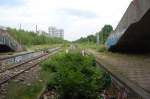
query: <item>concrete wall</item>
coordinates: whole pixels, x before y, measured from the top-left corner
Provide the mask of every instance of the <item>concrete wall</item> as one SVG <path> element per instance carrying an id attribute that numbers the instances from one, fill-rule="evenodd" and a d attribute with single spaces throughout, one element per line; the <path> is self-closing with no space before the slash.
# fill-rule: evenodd
<path id="1" fill-rule="evenodd" d="M 150 43 L 148 40 L 143 38 L 140 38 L 140 36 L 142 37 L 142 35 L 146 35 L 150 36 L 148 34 L 150 31 L 148 27 L 150 26 L 150 15 L 149 17 L 150 9 L 150 0 L 136 0 L 132 1 L 122 18 L 114 32 L 110 35 L 106 43 L 106 45 L 110 47 L 110 50 L 116 50 L 117 48 L 117 51 L 122 50 L 122 51 L 137 50 L 137 51 L 142 49 L 142 47 L 147 47 L 147 45 L 145 46 L 141 46 L 141 44 Z M 138 44 L 139 48 L 134 45 L 134 44 Z M 135 37 L 137 38 L 134 38 Z M 136 43 L 137 42 L 139 43 Z M 144 43 L 141 43 L 142 42 Z"/>
<path id="2" fill-rule="evenodd" d="M 132 1 L 125 13 L 122 18 L 117 27 L 115 31 L 118 31 L 119 32 L 123 30 L 128 28 L 130 25 L 139 21 L 140 21 L 140 20 L 145 14 L 149 9 L 150 7 L 150 0 L 136 0 Z"/>

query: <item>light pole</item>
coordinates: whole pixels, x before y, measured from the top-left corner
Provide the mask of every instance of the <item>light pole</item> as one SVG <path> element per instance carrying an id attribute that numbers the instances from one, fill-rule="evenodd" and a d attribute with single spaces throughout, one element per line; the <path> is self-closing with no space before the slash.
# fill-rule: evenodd
<path id="1" fill-rule="evenodd" d="M 96 44 L 98 45 L 100 42 L 99 37 L 99 33 L 96 33 Z"/>

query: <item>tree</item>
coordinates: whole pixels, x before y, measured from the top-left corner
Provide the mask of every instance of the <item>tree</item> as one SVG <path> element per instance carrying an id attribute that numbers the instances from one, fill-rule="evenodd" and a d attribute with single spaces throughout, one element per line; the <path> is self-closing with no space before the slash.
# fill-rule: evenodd
<path id="1" fill-rule="evenodd" d="M 90 35 L 84 38 L 82 37 L 75 42 L 82 43 L 89 42 L 96 43 L 96 36 L 94 35 Z"/>
<path id="2" fill-rule="evenodd" d="M 113 31 L 113 27 L 110 25 L 104 25 L 104 26 L 101 30 L 99 33 L 98 31 L 99 37 L 100 35 L 99 39 L 100 37 L 100 41 L 103 45 L 105 43 L 108 37 L 112 32 Z M 86 42 L 90 43 L 88 42 L 92 43 L 96 43 L 96 36 L 97 33 L 95 33 L 95 35 L 90 35 L 86 37 L 82 38 L 84 37 L 82 37 L 79 39 L 74 42 L 81 43 L 88 43 Z"/>
<path id="3" fill-rule="evenodd" d="M 104 44 L 106 41 L 108 37 L 111 33 L 113 31 L 113 27 L 110 25 L 105 25 L 99 33 L 100 37 L 100 41 Z"/>

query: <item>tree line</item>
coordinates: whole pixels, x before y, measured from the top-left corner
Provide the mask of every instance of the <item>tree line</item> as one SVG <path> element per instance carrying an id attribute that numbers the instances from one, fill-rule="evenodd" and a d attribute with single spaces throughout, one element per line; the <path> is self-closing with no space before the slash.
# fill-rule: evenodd
<path id="1" fill-rule="evenodd" d="M 94 34 L 96 35 L 90 35 L 86 37 L 82 37 L 74 42 L 80 43 L 84 43 L 88 42 L 92 43 L 96 43 L 97 35 L 99 36 L 99 40 L 101 44 L 104 44 L 106 41 L 108 37 L 112 32 L 113 31 L 113 27 L 110 25 L 104 25 L 104 27 L 98 32 Z"/>
<path id="2" fill-rule="evenodd" d="M 61 38 L 55 38 L 57 37 L 53 38 L 55 37 L 49 37 L 43 34 L 39 34 L 31 31 L 20 30 L 9 28 L 7 30 L 9 34 L 13 37 L 20 43 L 23 45 L 27 46 L 34 45 L 50 44 L 56 44 L 66 42 L 66 41 Z"/>

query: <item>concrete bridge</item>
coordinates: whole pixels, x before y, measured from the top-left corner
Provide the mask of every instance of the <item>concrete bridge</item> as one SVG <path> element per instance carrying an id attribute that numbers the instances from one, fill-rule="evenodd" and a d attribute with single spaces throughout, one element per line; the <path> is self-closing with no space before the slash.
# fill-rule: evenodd
<path id="1" fill-rule="evenodd" d="M 109 37 L 107 40 L 106 44 L 109 48 L 109 50 L 114 51 L 137 53 L 150 52 L 150 0 L 133 0 L 126 11 L 118 25 L 115 30 Z"/>
<path id="2" fill-rule="evenodd" d="M 22 51 L 23 50 L 21 45 L 14 39 L 11 37 L 7 31 L 7 29 L 3 27 L 0 27 L 0 52 L 14 51 Z"/>

